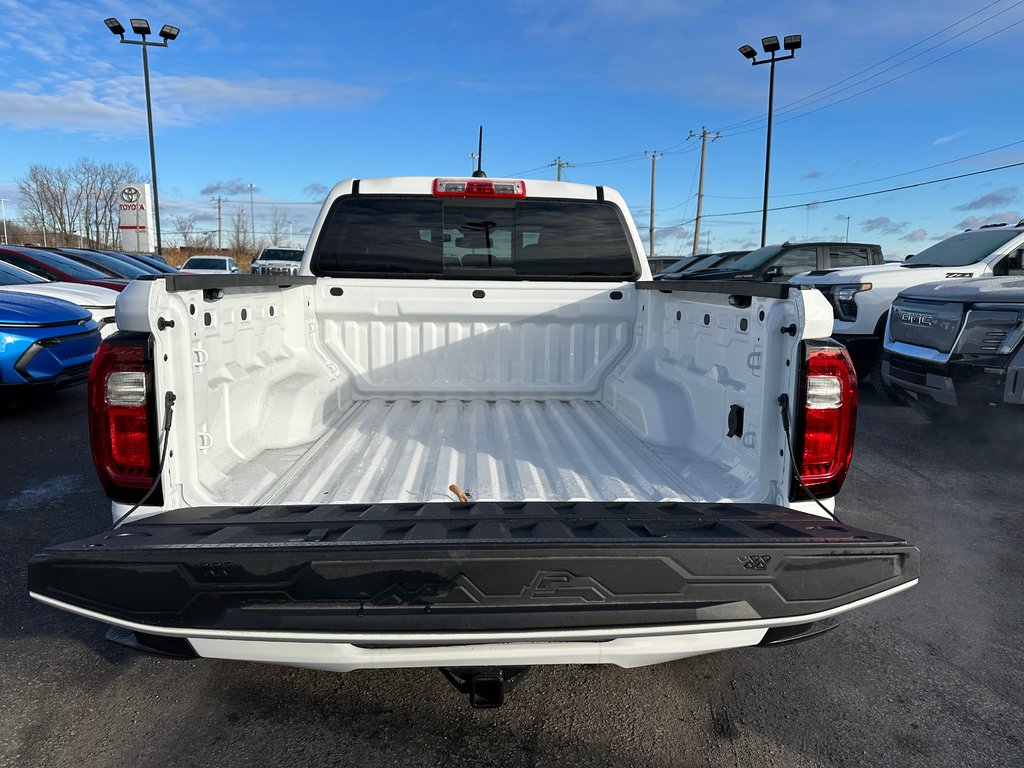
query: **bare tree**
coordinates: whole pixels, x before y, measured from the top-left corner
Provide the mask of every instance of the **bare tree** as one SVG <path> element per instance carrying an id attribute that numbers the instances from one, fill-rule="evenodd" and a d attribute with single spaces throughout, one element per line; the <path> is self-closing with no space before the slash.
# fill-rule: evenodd
<path id="1" fill-rule="evenodd" d="M 180 239 L 180 247 L 186 249 L 209 250 L 213 249 L 213 233 L 208 231 L 201 231 L 197 229 L 198 224 L 195 215 L 191 214 L 187 216 L 175 216 L 175 226 L 176 232 Z"/>
<path id="2" fill-rule="evenodd" d="M 289 213 L 287 209 L 283 209 L 275 205 L 271 211 L 271 215 L 268 233 L 271 245 L 279 245 L 284 243 L 285 239 L 285 235 L 289 221 Z"/>
<path id="3" fill-rule="evenodd" d="M 246 215 L 243 207 L 239 205 L 229 219 L 228 246 L 233 254 L 238 255 L 248 251 L 251 240 L 250 232 Z"/>
<path id="4" fill-rule="evenodd" d="M 38 241 L 53 245 L 88 240 L 90 244 L 102 246 L 117 246 L 118 220 L 117 196 L 121 186 L 144 178 L 136 167 L 131 164 L 96 163 L 84 157 L 67 169 L 39 164 L 31 165 L 25 178 L 18 180 L 20 220 L 25 229 Z"/>

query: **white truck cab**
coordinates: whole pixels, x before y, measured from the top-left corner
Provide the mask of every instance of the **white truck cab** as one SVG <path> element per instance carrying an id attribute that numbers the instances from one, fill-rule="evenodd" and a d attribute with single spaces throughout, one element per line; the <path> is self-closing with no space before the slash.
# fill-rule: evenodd
<path id="1" fill-rule="evenodd" d="M 834 316 L 833 338 L 847 346 L 861 378 L 871 373 L 874 384 L 881 381 L 878 371 L 883 334 L 892 302 L 901 290 L 929 282 L 1015 274 L 1021 274 L 1024 249 L 1024 220 L 1012 226 L 1005 225 L 987 226 L 954 235 L 901 262 L 871 266 L 812 271 L 792 278 L 792 284 L 810 285 L 819 289 L 832 305 Z"/>

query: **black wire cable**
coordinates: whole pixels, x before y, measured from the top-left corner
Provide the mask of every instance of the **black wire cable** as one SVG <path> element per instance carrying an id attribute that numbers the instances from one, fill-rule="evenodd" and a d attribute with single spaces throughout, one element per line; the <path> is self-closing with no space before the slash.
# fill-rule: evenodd
<path id="1" fill-rule="evenodd" d="M 115 529 L 150 498 L 160 484 L 169 444 L 169 433 L 172 419 L 173 407 L 176 397 L 172 392 L 166 392 L 165 397 L 165 410 L 163 434 L 163 445 L 159 462 L 154 481 L 148 490 L 138 502 L 113 523 L 111 530 Z"/>
<path id="2" fill-rule="evenodd" d="M 786 438 L 786 443 L 789 450 L 790 462 L 797 481 L 803 491 L 811 499 L 836 522 L 845 525 L 832 510 L 828 509 L 810 490 L 805 484 L 800 474 L 799 466 L 797 462 L 790 429 L 790 420 L 788 408 L 790 398 L 785 394 L 781 394 L 778 400 L 781 411 L 783 428 Z"/>

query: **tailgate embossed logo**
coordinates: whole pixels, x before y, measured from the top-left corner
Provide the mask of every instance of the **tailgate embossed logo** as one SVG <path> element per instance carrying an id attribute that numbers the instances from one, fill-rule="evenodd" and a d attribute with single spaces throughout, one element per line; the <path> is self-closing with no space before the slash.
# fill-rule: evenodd
<path id="1" fill-rule="evenodd" d="M 765 570 L 768 564 L 771 559 L 771 555 L 750 555 L 746 556 L 741 556 L 737 559 L 743 564 L 743 569 L 758 570 Z"/>

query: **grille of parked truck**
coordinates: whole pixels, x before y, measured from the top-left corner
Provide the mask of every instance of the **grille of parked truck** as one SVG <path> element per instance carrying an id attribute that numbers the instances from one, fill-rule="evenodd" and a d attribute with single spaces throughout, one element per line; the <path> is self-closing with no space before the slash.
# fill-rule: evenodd
<path id="1" fill-rule="evenodd" d="M 930 418 L 945 418 L 951 415 L 951 410 L 1005 406 L 1007 410 L 1024 411 L 1024 279 L 1023 275 L 1001 278 L 982 278 L 952 282 L 930 283 L 902 291 L 893 304 L 886 333 L 882 372 L 888 384 Z"/>
<path id="2" fill-rule="evenodd" d="M 731 648 L 788 642 L 828 628 L 835 616 L 910 588 L 918 579 L 918 552 L 902 538 L 867 532 L 830 517 L 853 454 L 857 383 L 846 349 L 832 341 L 832 309 L 820 293 L 783 284 L 725 280 L 654 282 L 623 197 L 609 187 L 515 179 L 402 177 L 342 181 L 328 194 L 297 276 L 174 275 L 131 285 L 117 302 L 118 332 L 102 345 L 90 378 L 90 420 L 96 469 L 112 503 L 117 529 L 42 551 L 29 565 L 30 592 L 42 602 L 114 625 L 118 641 L 165 655 L 259 661 L 341 671 L 363 668 L 440 666 L 476 706 L 497 706 L 525 668 L 538 664 L 607 663 L 633 667 Z"/>

